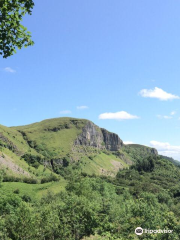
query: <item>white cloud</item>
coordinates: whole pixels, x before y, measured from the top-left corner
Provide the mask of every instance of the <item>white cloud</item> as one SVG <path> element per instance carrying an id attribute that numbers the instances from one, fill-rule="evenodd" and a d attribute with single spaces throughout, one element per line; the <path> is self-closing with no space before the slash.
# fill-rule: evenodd
<path id="1" fill-rule="evenodd" d="M 158 118 L 163 119 L 172 119 L 172 116 L 168 116 L 164 115 L 166 116 L 158 115 L 157 116 Z"/>
<path id="2" fill-rule="evenodd" d="M 61 113 L 59 114 L 71 114 L 71 111 L 69 110 L 64 110 L 59 112 Z"/>
<path id="3" fill-rule="evenodd" d="M 131 144 L 135 144 L 133 142 L 129 141 L 124 141 L 122 142 L 126 145 Z"/>
<path id="4" fill-rule="evenodd" d="M 140 118 L 138 116 L 132 115 L 124 111 L 120 111 L 121 112 L 110 113 L 112 112 L 107 113 L 104 113 L 99 115 L 99 119 L 108 119 L 123 120 L 132 119 L 136 119 Z"/>
<path id="5" fill-rule="evenodd" d="M 177 112 L 173 111 L 169 114 L 171 115 L 163 115 L 165 116 L 161 115 L 157 115 L 158 118 L 163 119 L 172 119 L 173 117 L 176 113 Z"/>
<path id="6" fill-rule="evenodd" d="M 161 142 L 155 141 L 151 141 L 150 143 L 151 147 L 156 148 L 158 150 L 159 154 L 170 157 L 172 157 L 176 160 L 180 160 L 180 146 L 175 146 L 171 145 L 167 142 Z"/>
<path id="7" fill-rule="evenodd" d="M 9 67 L 8 67 L 4 68 L 5 73 L 6 72 L 13 73 L 17 72 L 15 70 Z"/>
<path id="8" fill-rule="evenodd" d="M 157 87 L 153 88 L 155 89 L 142 89 L 139 94 L 143 97 L 156 98 L 163 101 L 171 100 L 176 99 L 180 99 L 180 97 L 176 95 L 174 95 L 170 93 L 168 93 L 161 89 Z"/>
<path id="9" fill-rule="evenodd" d="M 171 115 L 175 115 L 176 113 L 177 112 L 173 111 L 169 114 Z"/>
<path id="10" fill-rule="evenodd" d="M 77 106 L 77 109 L 80 110 L 88 109 L 88 106 Z"/>

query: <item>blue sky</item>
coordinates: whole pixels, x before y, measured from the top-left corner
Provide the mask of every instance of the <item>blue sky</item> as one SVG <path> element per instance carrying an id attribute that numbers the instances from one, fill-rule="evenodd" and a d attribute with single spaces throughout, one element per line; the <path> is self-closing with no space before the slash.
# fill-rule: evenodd
<path id="1" fill-rule="evenodd" d="M 24 24 L 31 31 L 35 45 L 17 52 L 17 54 L 7 59 L 0 59 L 0 79 L 1 87 L 0 102 L 1 112 L 0 123 L 7 126 L 21 125 L 39 121 L 44 119 L 65 116 L 90 119 L 98 125 L 116 133 L 125 141 L 156 147 L 160 153 L 180 159 L 180 143 L 179 139 L 180 131 L 180 29 L 180 1 L 158 0 L 145 1 L 141 0 L 115 0 L 111 1 L 107 0 L 78 0 L 74 1 L 70 0 L 63 1 L 35 0 L 35 5 L 32 16 L 25 17 Z"/>

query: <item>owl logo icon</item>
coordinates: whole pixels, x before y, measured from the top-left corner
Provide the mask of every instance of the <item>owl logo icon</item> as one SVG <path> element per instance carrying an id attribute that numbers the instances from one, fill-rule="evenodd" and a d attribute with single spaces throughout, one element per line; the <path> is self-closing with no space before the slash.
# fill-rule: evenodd
<path id="1" fill-rule="evenodd" d="M 142 235 L 143 233 L 143 229 L 141 227 L 137 227 L 135 230 L 136 235 Z"/>

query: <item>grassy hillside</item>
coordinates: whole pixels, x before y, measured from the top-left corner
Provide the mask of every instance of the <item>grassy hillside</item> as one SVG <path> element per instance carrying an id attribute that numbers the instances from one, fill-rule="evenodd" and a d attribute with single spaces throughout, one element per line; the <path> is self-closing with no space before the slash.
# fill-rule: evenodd
<path id="1" fill-rule="evenodd" d="M 7 176 L 11 176 L 23 178 L 31 178 L 39 181 L 43 178 L 48 178 L 54 172 L 65 177 L 67 171 L 71 171 L 72 167 L 81 169 L 82 172 L 92 175 L 92 174 L 109 176 L 113 176 L 117 173 L 119 169 L 128 168 L 129 165 L 149 155 L 154 154 L 151 148 L 139 145 L 130 145 L 124 146 L 121 150 L 114 152 L 108 151 L 104 149 L 100 149 L 93 147 L 81 145 L 75 145 L 74 143 L 78 136 L 82 133 L 82 129 L 86 126 L 89 120 L 70 118 L 58 118 L 54 119 L 50 119 L 28 125 L 10 128 L 0 125 L 0 152 L 1 150 L 0 168 L 5 170 Z M 96 129 L 100 131 L 99 127 L 95 126 Z"/>
<path id="2" fill-rule="evenodd" d="M 8 148 L 14 152 L 18 155 L 23 155 L 24 152 L 30 152 L 33 154 L 37 154 L 35 150 L 29 147 L 29 146 L 25 140 L 24 139 L 21 133 L 19 133 L 16 129 L 10 128 L 0 125 L 0 147 L 4 146 L 7 148 Z"/>
<path id="3" fill-rule="evenodd" d="M 24 126 L 10 128 L 16 131 L 22 135 L 23 139 L 29 147 L 29 149 L 33 149 L 36 153 L 44 157 L 45 161 L 50 161 L 52 158 L 55 172 L 60 173 L 63 171 L 59 163 L 60 160 L 65 161 L 68 165 L 75 161 L 81 168 L 84 173 L 91 174 L 95 174 L 112 175 L 116 174 L 119 169 L 123 168 L 128 166 L 127 162 L 131 164 L 131 161 L 125 161 L 121 157 L 122 155 L 125 159 L 129 159 L 128 157 L 124 157 L 127 153 L 124 153 L 120 156 L 108 151 L 103 151 L 92 147 L 82 146 L 75 146 L 74 143 L 77 138 L 81 133 L 84 126 L 87 124 L 88 120 L 69 118 L 59 118 L 55 119 L 51 119 L 36 123 Z"/>
<path id="4" fill-rule="evenodd" d="M 13 130 L 17 130 L 23 137 L 30 147 L 34 149 L 39 153 L 46 157 L 50 158 L 55 157 L 63 157 L 67 155 L 71 150 L 74 142 L 77 137 L 81 132 L 83 127 L 87 121 L 87 120 L 76 119 L 72 118 L 58 118 L 54 119 L 46 120 L 36 123 L 24 126 L 11 128 Z"/>
<path id="5" fill-rule="evenodd" d="M 65 190 L 66 182 L 62 177 L 61 180 L 57 182 L 50 182 L 42 184 L 30 184 L 19 182 L 5 182 L 1 185 L 0 190 L 0 195 L 3 196 L 1 195 L 11 196 L 12 194 L 16 194 L 21 197 L 27 196 L 30 200 L 31 201 L 36 201 L 41 199 L 42 197 L 47 195 L 48 193 L 53 194 L 57 194 Z"/>
<path id="6" fill-rule="evenodd" d="M 89 157 L 84 156 L 81 160 L 80 167 L 81 165 L 82 172 L 89 174 L 87 175 L 93 175 L 91 174 L 110 176 L 115 176 L 119 169 L 128 168 L 128 164 L 127 164 L 121 159 L 115 155 L 111 153 L 107 154 L 102 152 L 92 157 L 91 156 Z"/>

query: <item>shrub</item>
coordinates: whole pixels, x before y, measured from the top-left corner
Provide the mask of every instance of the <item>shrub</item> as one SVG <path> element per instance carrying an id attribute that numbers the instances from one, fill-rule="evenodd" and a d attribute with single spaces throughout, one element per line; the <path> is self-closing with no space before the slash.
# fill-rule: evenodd
<path id="1" fill-rule="evenodd" d="M 13 192 L 16 194 L 19 194 L 20 192 L 20 190 L 19 189 L 15 189 Z"/>
<path id="2" fill-rule="evenodd" d="M 30 196 L 25 194 L 25 195 L 22 196 L 22 200 L 26 202 L 31 202 L 32 200 Z"/>
<path id="3" fill-rule="evenodd" d="M 48 183 L 46 182 L 58 181 L 59 179 L 54 175 L 50 175 L 52 176 L 42 178 L 41 180 L 41 184 Z"/>
<path id="4" fill-rule="evenodd" d="M 23 155 L 22 158 L 31 166 L 35 168 L 38 168 L 40 164 L 41 163 L 42 163 L 43 158 L 39 156 L 33 155 L 29 153 L 27 153 Z"/>

